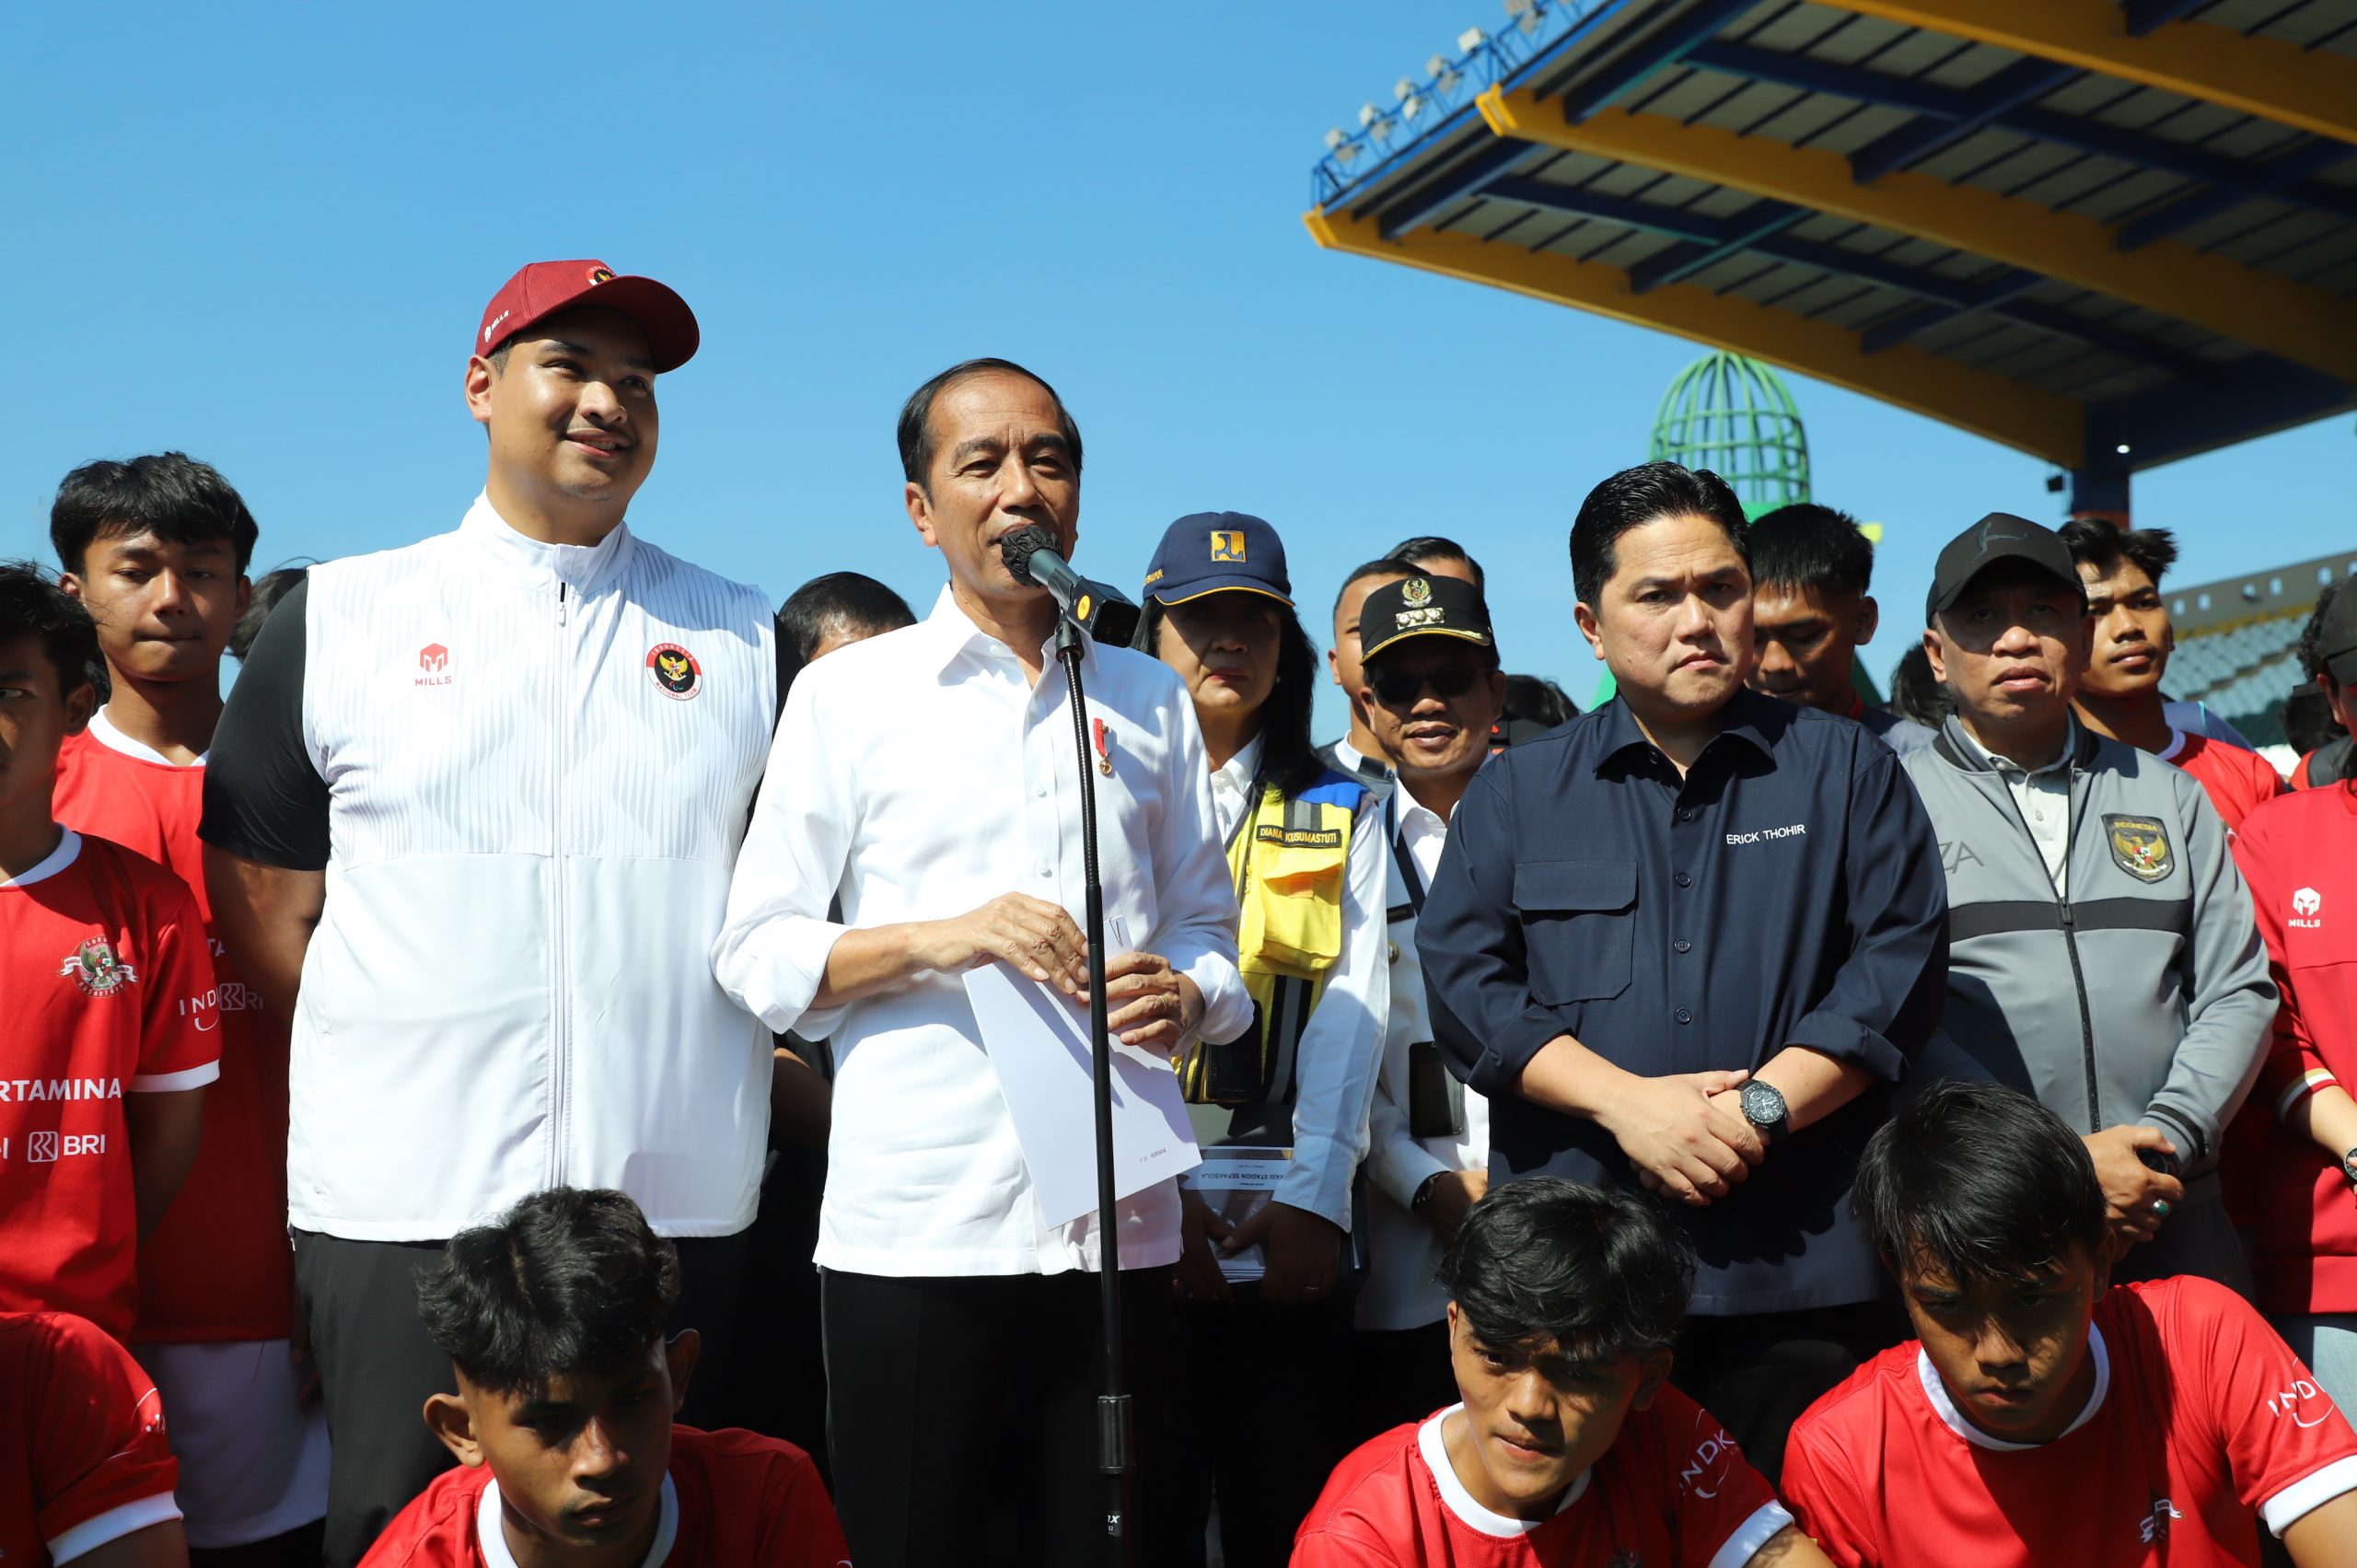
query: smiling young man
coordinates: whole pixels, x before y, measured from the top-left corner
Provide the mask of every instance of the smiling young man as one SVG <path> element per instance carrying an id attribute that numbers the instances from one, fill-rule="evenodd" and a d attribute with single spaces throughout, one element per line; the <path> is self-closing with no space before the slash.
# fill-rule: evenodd
<path id="1" fill-rule="evenodd" d="M 2151 756 L 2078 724 L 2070 703 L 2085 666 L 2091 630 L 2079 571 L 2057 533 L 2018 517 L 1991 513 L 1943 548 L 1927 602 L 1926 652 L 1954 706 L 1937 741 L 1905 762 L 1939 838 L 1951 913 L 1949 982 L 1940 1022 L 1945 1042 L 1997 1081 L 2027 1090 L 2083 1132 L 2110 1203 L 2122 1279 L 2191 1272 L 2249 1288 L 2242 1245 L 2223 1209 L 2217 1173 L 2223 1134 L 2258 1074 L 2276 997 L 2248 895 L 2228 854 L 2224 827 L 2193 779 Z"/>
<path id="2" fill-rule="evenodd" d="M 1052 387 L 1012 362 L 989 358 L 951 366 L 904 402 L 898 429 L 906 515 L 949 579 L 923 622 L 846 647 L 804 670 L 794 683 L 711 960 L 726 990 L 775 1029 L 832 1038 L 837 1065 L 819 1244 L 834 1476 L 846 1531 L 864 1568 L 955 1562 L 1045 1568 L 1099 1562 L 1103 1534 L 1095 1416 L 1098 1323 L 1099 1215 L 1048 1221 L 963 982 L 965 972 L 995 960 L 1082 1008 L 1087 998 L 1079 768 L 1065 684 L 1053 655 L 1058 610 L 1045 589 L 1012 575 L 1002 543 L 1018 529 L 1043 529 L 1068 560 L 1080 539 L 1081 433 Z M 1205 742 L 1183 683 L 1160 660 L 1082 636 L 1102 856 L 1109 1026 L 1121 1041 L 1163 1054 L 1245 1033 L 1254 1006 L 1237 970 L 1237 904 L 1217 829 Z M 1123 1199 L 1116 1208 L 1128 1369 L 1141 1445 L 1132 1537 L 1157 1539 L 1155 1442 L 1171 1368 L 1172 1267 L 1180 1251 L 1180 1198 L 1172 1180 Z"/>
<path id="3" fill-rule="evenodd" d="M 1356 1300 L 1353 1361 L 1360 1368 L 1360 1432 L 1378 1430 L 1429 1410 L 1449 1387 L 1445 1315 L 1447 1297 L 1434 1277 L 1443 1249 L 1488 1188 L 1490 1107 L 1480 1092 L 1464 1087 L 1446 1068 L 1434 1038 L 1415 933 L 1457 805 L 1489 755 L 1492 729 L 1503 710 L 1506 685 L 1481 591 L 1457 578 L 1418 575 L 1375 589 L 1363 609 L 1361 637 L 1369 653 L 1354 706 L 1383 754 L 1395 761 L 1397 784 L 1384 802 L 1383 828 L 1389 856 L 1390 999 L 1370 1125 L 1367 1213 L 1368 1273 Z"/>
<path id="4" fill-rule="evenodd" d="M 2073 518 L 2060 529 L 2087 596 L 2093 628 L 2087 665 L 2073 694 L 2074 713 L 2089 729 L 2153 754 L 2189 773 L 2199 782 L 2232 835 L 2255 807 L 2288 788 L 2270 764 L 2249 749 L 2203 734 L 2174 728 L 2163 684 L 2175 645 L 2174 624 L 2160 588 L 2161 578 L 2177 559 L 2177 546 L 2167 529 L 2127 529 L 2109 517 Z"/>
<path id="5" fill-rule="evenodd" d="M 55 820 L 52 803 L 58 753 L 93 714 L 108 682 L 97 633 L 85 608 L 27 564 L 0 563 L 0 993 L 7 998 L 7 1027 L 0 1034 L 0 1312 L 69 1312 L 127 1342 L 140 1298 L 135 1249 L 170 1205 L 198 1152 L 205 1086 L 220 1076 L 217 993 L 201 918 L 186 886 L 160 865 L 103 838 L 81 834 Z"/>
<path id="6" fill-rule="evenodd" d="M 1295 1539 L 1294 1568 L 1622 1568 L 1632 1562 L 1738 1568 L 1819 1568 L 1825 1562 L 1717 1421 L 1666 1382 L 1695 1268 L 1680 1235 L 1657 1204 L 1638 1195 L 1544 1178 L 1501 1188 L 1472 1207 L 1442 1261 L 1449 1353 L 1461 1402 L 1370 1440 L 1339 1466 Z"/>
<path id="7" fill-rule="evenodd" d="M 791 1444 L 737 1430 L 707 1433 L 674 1423 L 701 1349 L 693 1329 L 666 1336 L 680 1294 L 676 1253 L 621 1192 L 556 1188 L 521 1201 L 493 1224 L 459 1233 L 417 1287 L 418 1310 L 434 1342 L 451 1361 L 457 1390 L 426 1400 L 424 1423 L 461 1467 L 443 1473 L 394 1519 L 363 1561 L 378 1568 L 841 1568 L 849 1561 L 833 1510 L 810 1457 Z"/>
<path id="8" fill-rule="evenodd" d="M 1461 1077 L 1490 1103 L 1492 1179 L 1544 1174 L 1667 1193 L 1703 1263 L 1678 1352 L 1679 1386 L 1719 1416 L 1771 1479 L 1790 1418 L 1898 1330 L 1873 1254 L 1842 1211 L 1857 1149 L 1887 1112 L 1887 1092 L 1933 1024 L 1945 982 L 1945 905 L 1931 830 L 1893 752 L 1860 726 L 1747 691 L 1752 604 L 1741 504 L 1717 475 L 1655 462 L 1608 478 L 1584 501 L 1570 537 L 1578 628 L 1617 679 L 1615 699 L 1542 738 L 1508 749 L 1475 775 L 1457 810 L 1417 934 L 1435 1039 Z"/>
<path id="9" fill-rule="evenodd" d="M 711 981 L 708 957 L 776 714 L 777 647 L 766 597 L 656 549 L 624 521 L 657 454 L 659 379 L 690 359 L 699 342 L 694 317 L 672 289 L 585 260 L 527 265 L 499 289 L 471 332 L 462 395 L 489 442 L 485 486 L 454 530 L 402 549 L 317 565 L 269 618 L 232 691 L 207 772 L 202 833 L 214 909 L 227 951 L 273 1014 L 291 1017 L 288 1214 L 333 1446 L 326 1552 L 342 1568 L 449 1458 L 406 1413 L 448 1383 L 448 1367 L 409 1310 L 412 1276 L 456 1230 L 535 1190 L 563 1181 L 625 1190 L 679 1246 L 691 1315 L 714 1330 L 704 1355 L 709 1389 L 726 1386 L 727 1323 L 762 1167 L 772 1056 L 769 1036 Z"/>
<path id="10" fill-rule="evenodd" d="M 1841 1568 L 2003 1568 L 2251 1565 L 2260 1562 L 2259 1525 L 2280 1538 L 2295 1568 L 2347 1568 L 2357 1562 L 2357 1434 L 2290 1350 L 2243 1300 L 2209 1280 L 2180 1278 L 2107 1290 L 2108 1202 L 2082 1139 L 2031 1098 L 1992 1084 L 1947 1082 L 1927 1088 L 1869 1142 L 1854 1200 L 1896 1278 L 1919 1339 L 1886 1352 L 1815 1405 L 1793 1431 L 1782 1488 L 1802 1525 Z"/>
<path id="11" fill-rule="evenodd" d="M 1747 539 L 1756 584 L 1753 609 L 1757 659 L 1747 682 L 1755 691 L 1859 721 L 1899 753 L 1929 744 L 1934 732 L 1887 710 L 1865 704 L 1852 679 L 1857 649 L 1872 641 L 1879 623 L 1878 604 L 1869 592 L 1875 547 L 1851 515 L 1821 505 L 1800 503 L 1774 509 L 1751 523 Z"/>
<path id="12" fill-rule="evenodd" d="M 293 1268 L 285 1234 L 286 1073 L 283 1018 L 261 1019 L 256 997 L 213 933 L 198 832 L 207 756 L 222 710 L 221 659 L 251 600 L 246 575 L 259 530 L 240 495 L 212 466 L 172 452 L 86 464 L 65 476 L 52 509 L 51 532 L 65 587 L 91 611 L 110 679 L 110 697 L 61 751 L 55 811 L 59 821 L 145 854 L 188 882 L 198 901 L 219 983 L 221 1078 L 205 1094 L 201 1151 L 171 1210 L 139 1249 L 140 1312 L 132 1340 L 172 1411 L 181 1504 L 192 1546 L 251 1564 L 317 1555 L 316 1525 L 325 1512 L 328 1458 L 324 1416 L 304 1407 L 304 1371 L 293 1354 Z"/>

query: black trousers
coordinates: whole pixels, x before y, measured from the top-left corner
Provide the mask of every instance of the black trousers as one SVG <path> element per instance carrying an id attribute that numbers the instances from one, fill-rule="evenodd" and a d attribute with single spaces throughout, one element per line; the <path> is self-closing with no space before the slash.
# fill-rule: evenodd
<path id="1" fill-rule="evenodd" d="M 1904 1310 L 1893 1300 L 1801 1310 L 1736 1317 L 1688 1317 L 1680 1331 L 1670 1381 L 1715 1418 L 1771 1486 L 1779 1481 L 1787 1434 L 1810 1404 L 1872 1356 L 1909 1337 Z"/>
<path id="2" fill-rule="evenodd" d="M 1460 1399 L 1450 1358 L 1447 1323 L 1445 1318 L 1412 1329 L 1395 1330 L 1358 1330 L 1348 1336 L 1347 1382 L 1352 1388 L 1350 1448 L 1401 1424 L 1420 1421 Z"/>
<path id="3" fill-rule="evenodd" d="M 762 1187 L 758 1218 L 749 1232 L 732 1378 L 722 1417 L 724 1423 L 789 1441 L 810 1454 L 831 1488 L 827 1449 L 827 1393 L 820 1323 L 820 1281 L 813 1260 L 826 1167 L 824 1150 L 782 1149 Z"/>
<path id="4" fill-rule="evenodd" d="M 1169 1471 L 1176 1518 L 1167 1562 L 1198 1567 L 1205 1562 L 1206 1527 L 1214 1493 L 1225 1568 L 1285 1568 L 1295 1535 L 1337 1463 L 1354 1443 L 1337 1395 L 1346 1387 L 1340 1360 L 1351 1339 L 1351 1298 L 1290 1307 L 1263 1303 L 1255 1284 L 1244 1284 L 1228 1302 L 1187 1302 L 1177 1305 L 1178 1376 L 1172 1391 L 1176 1441 Z"/>
<path id="5" fill-rule="evenodd" d="M 416 1309 L 416 1275 L 440 1260 L 442 1243 L 357 1241 L 297 1230 L 295 1234 L 296 1287 L 308 1321 L 332 1449 L 323 1561 L 332 1568 L 353 1568 L 396 1513 L 454 1461 L 424 1423 L 422 1411 L 427 1398 L 456 1388 L 449 1362 L 426 1337 Z M 741 1237 L 679 1239 L 683 1290 L 672 1330 L 698 1328 L 703 1347 L 682 1420 L 696 1425 L 727 1386 L 745 1239 Z"/>
<path id="6" fill-rule="evenodd" d="M 1096 1400 L 1101 1389 L 1099 1283 L 1094 1272 L 1042 1276 L 886 1277 L 822 1270 L 821 1281 L 835 1503 L 854 1561 L 865 1568 L 1096 1568 L 1105 1561 L 1104 1484 L 1097 1468 Z M 1125 1380 L 1133 1400 L 1137 1482 L 1129 1519 L 1140 1562 L 1151 1563 L 1169 1527 L 1161 1493 L 1167 1437 L 1166 1392 L 1172 1345 L 1171 1269 L 1158 1266 L 1122 1273 Z"/>

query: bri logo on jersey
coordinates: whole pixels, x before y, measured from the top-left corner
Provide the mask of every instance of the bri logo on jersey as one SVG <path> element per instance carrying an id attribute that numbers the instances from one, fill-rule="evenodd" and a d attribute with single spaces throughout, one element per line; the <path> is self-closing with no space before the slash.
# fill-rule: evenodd
<path id="1" fill-rule="evenodd" d="M 60 977 L 71 977 L 86 996 L 95 997 L 112 996 L 138 978 L 131 966 L 119 960 L 103 935 L 87 939 L 62 962 Z"/>

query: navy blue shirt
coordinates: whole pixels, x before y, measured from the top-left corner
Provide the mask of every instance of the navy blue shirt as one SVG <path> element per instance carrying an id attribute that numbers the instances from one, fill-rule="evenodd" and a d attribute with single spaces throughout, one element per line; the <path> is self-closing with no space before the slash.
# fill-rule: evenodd
<path id="1" fill-rule="evenodd" d="M 1789 1310 L 1871 1300 L 1885 1290 L 1880 1264 L 1846 1210 L 1858 1156 L 1945 999 L 1945 884 L 1928 818 L 1894 752 L 1856 722 L 1741 691 L 1685 778 L 1643 735 L 1620 699 L 1489 761 L 1458 805 L 1417 933 L 1435 1038 L 1460 1077 L 1491 1099 L 1492 1172 L 1633 1185 L 1631 1165 L 1603 1128 L 1518 1098 L 1519 1074 L 1541 1047 L 1562 1035 L 1639 1076 L 1757 1068 L 1790 1044 L 1866 1068 L 1881 1081 L 1829 1118 L 1784 1138 L 1726 1199 L 1678 1212 L 1701 1260 L 1692 1310 L 1708 1316 Z"/>

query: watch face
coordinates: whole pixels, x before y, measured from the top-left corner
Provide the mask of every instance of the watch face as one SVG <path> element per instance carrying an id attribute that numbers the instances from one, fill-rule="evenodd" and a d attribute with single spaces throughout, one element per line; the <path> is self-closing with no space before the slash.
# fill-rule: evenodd
<path id="1" fill-rule="evenodd" d="M 1783 1098 L 1772 1086 L 1756 1082 L 1745 1084 L 1740 1092 L 1740 1106 L 1747 1119 L 1759 1125 L 1779 1123 L 1786 1119 L 1787 1109 Z"/>

